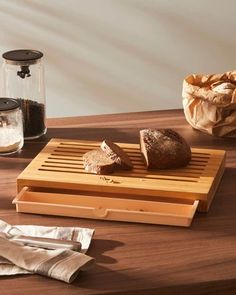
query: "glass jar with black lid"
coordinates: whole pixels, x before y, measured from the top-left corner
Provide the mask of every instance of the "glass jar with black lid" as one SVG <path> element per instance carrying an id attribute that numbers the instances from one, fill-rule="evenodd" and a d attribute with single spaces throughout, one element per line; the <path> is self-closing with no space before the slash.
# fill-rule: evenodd
<path id="1" fill-rule="evenodd" d="M 22 113 L 19 102 L 13 99 L 9 98 L 0 98 L 0 155 L 6 155 L 11 154 L 17 151 L 22 148 L 24 142 L 23 131 L 23 126 Z"/>
<path id="2" fill-rule="evenodd" d="M 1 96 L 5 97 L 14 98 L 20 105 L 23 115 L 23 119 L 24 139 L 32 139 L 37 138 L 46 133 L 45 117 L 45 87 L 44 80 L 43 53 L 39 51 L 33 50 L 22 49 L 5 52 L 2 56 L 4 60 L 2 67 L 2 75 Z"/>

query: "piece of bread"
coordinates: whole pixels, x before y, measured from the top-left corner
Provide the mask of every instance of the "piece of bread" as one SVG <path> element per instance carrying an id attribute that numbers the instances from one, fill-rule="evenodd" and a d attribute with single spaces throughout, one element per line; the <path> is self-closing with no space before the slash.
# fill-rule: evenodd
<path id="1" fill-rule="evenodd" d="M 147 169 L 165 169 L 182 167 L 187 165 L 191 159 L 191 151 L 190 147 L 187 143 L 178 133 L 171 129 L 145 129 L 140 131 L 140 144 L 141 152 L 143 156 Z"/>
<path id="2" fill-rule="evenodd" d="M 85 170 L 92 173 L 98 174 L 102 174 L 106 175 L 107 174 L 111 174 L 114 170 L 116 165 L 115 161 L 114 161 L 106 155 L 107 154 L 100 149 L 96 149 L 88 152 L 83 155 L 83 162 Z"/>
<path id="3" fill-rule="evenodd" d="M 130 170 L 133 168 L 133 165 L 128 155 L 127 154 L 121 147 L 109 140 L 104 140 L 101 145 L 101 149 L 105 152 L 107 156 L 117 164 L 121 169 Z"/>

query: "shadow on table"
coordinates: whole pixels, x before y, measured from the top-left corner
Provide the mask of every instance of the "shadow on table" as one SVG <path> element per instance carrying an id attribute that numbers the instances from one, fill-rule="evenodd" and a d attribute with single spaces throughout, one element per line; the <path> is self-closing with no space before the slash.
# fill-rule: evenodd
<path id="1" fill-rule="evenodd" d="M 235 183 L 236 175 L 236 168 L 226 168 L 223 176 L 209 210 L 208 213 L 197 213 L 194 219 L 191 230 L 205 231 L 217 233 L 221 233 L 225 235 L 235 235 L 236 221 L 236 200 L 235 196 L 236 188 L 236 181 Z"/>
<path id="2" fill-rule="evenodd" d="M 109 256 L 104 254 L 105 252 L 110 251 L 118 247 L 124 246 L 124 243 L 123 243 L 119 241 L 110 240 L 98 239 L 93 239 L 90 247 L 87 253 L 89 255 L 95 258 L 97 263 L 113 264 L 117 262 L 117 260 Z"/>
<path id="3" fill-rule="evenodd" d="M 135 275 L 135 268 L 132 268 L 132 265 L 121 270 L 117 271 L 101 265 L 97 263 L 92 269 L 86 272 L 81 272 L 77 279 L 72 283 L 72 286 L 79 286 L 81 293 L 83 289 L 88 289 L 93 290 L 90 294 L 107 294 L 111 289 L 115 292 L 121 291 L 125 293 L 127 289 L 135 290 L 135 288 L 139 289 L 144 288 L 148 286 L 152 286 L 152 279 L 149 280 L 147 277 L 141 280 Z M 134 273 L 131 272 L 132 269 L 134 269 Z"/>

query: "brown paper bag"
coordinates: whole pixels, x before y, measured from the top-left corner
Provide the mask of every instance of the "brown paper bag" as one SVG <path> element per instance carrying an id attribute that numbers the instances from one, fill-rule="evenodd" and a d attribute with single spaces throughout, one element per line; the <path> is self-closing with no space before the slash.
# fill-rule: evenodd
<path id="1" fill-rule="evenodd" d="M 223 74 L 203 75 L 191 75 L 185 78 L 183 84 L 183 90 L 182 94 L 184 111 L 186 119 L 192 127 L 215 136 L 223 136 L 236 137 L 236 71 L 228 72 Z"/>

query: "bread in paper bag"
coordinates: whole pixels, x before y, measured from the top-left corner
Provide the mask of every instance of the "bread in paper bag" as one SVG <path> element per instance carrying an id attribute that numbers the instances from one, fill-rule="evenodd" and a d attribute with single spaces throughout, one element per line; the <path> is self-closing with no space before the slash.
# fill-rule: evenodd
<path id="1" fill-rule="evenodd" d="M 185 78 L 183 84 L 183 90 L 182 94 L 184 111 L 186 119 L 192 127 L 215 136 L 223 136 L 236 137 L 236 70 L 222 74 L 204 75 L 191 75 Z"/>

